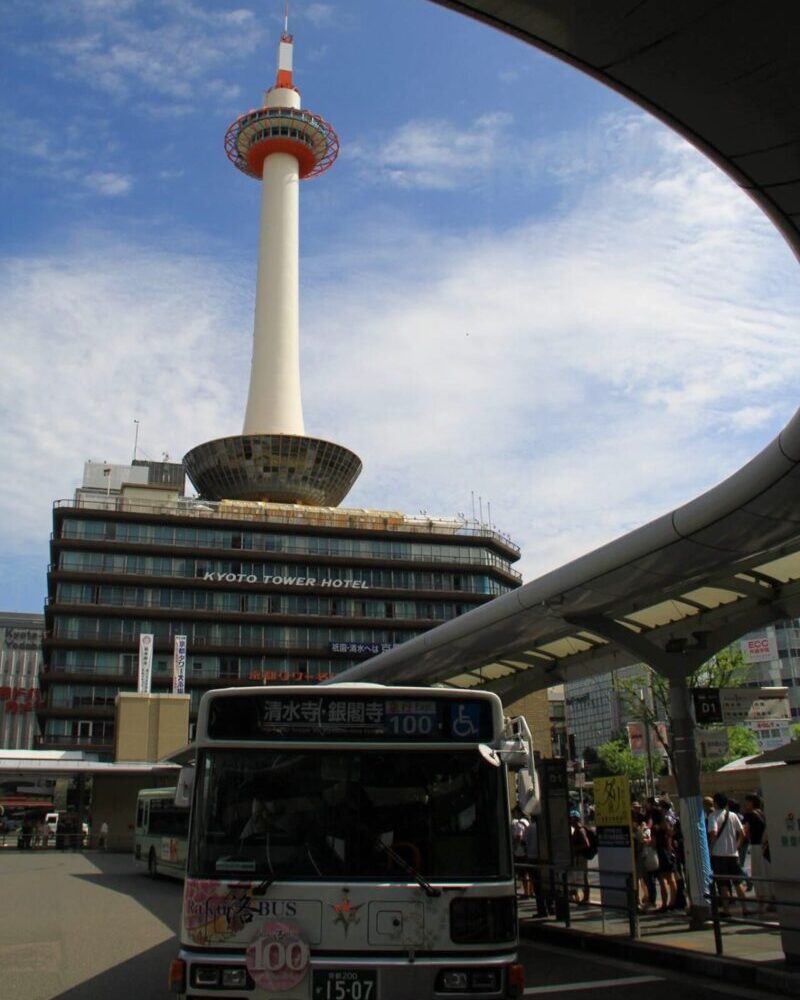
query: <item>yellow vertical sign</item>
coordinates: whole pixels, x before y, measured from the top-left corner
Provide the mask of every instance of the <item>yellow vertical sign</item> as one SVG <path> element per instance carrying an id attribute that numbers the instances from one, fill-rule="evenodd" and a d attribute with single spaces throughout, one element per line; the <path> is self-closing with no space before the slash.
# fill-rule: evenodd
<path id="1" fill-rule="evenodd" d="M 636 882 L 629 779 L 625 775 L 606 778 L 596 778 L 593 783 L 598 847 L 598 866 L 601 877 L 601 898 L 604 904 L 610 906 L 628 906 L 630 890 L 636 891 Z"/>
<path id="2" fill-rule="evenodd" d="M 631 804 L 629 779 L 625 776 L 616 776 L 603 778 L 595 778 L 593 784 L 594 791 L 595 821 L 597 826 L 610 826 L 630 828 L 631 822 Z"/>

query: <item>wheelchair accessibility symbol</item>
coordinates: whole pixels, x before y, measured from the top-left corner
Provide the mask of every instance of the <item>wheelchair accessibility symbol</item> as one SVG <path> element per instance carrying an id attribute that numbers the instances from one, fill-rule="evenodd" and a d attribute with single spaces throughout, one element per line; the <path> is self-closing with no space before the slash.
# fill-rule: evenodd
<path id="1" fill-rule="evenodd" d="M 479 715 L 480 707 L 478 703 L 468 704 L 460 703 L 451 708 L 451 730 L 454 737 L 462 739 L 477 738 L 479 731 Z"/>

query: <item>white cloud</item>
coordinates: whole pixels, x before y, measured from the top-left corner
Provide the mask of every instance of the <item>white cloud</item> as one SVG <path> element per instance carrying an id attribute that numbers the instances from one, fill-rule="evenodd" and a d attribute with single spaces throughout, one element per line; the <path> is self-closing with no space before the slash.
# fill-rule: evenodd
<path id="1" fill-rule="evenodd" d="M 337 12 L 334 5 L 325 3 L 316 2 L 314 3 L 309 3 L 298 9 L 298 12 L 302 17 L 318 27 L 323 27 L 330 24 L 335 20 Z M 290 11 L 293 17 L 294 12 Z"/>
<path id="2" fill-rule="evenodd" d="M 350 499 L 353 504 L 449 514 L 470 509 L 470 490 L 492 504 L 493 519 L 523 546 L 525 578 L 537 575 L 689 499 L 736 469 L 778 431 L 795 406 L 800 370 L 796 333 L 800 306 L 793 258 L 745 196 L 688 148 L 665 139 L 661 128 L 622 121 L 610 151 L 596 157 L 595 136 L 581 141 L 583 184 L 569 187 L 562 207 L 544 220 L 527 214 L 521 192 L 519 222 L 506 231 L 426 229 L 404 215 L 370 206 L 368 219 L 345 217 L 339 240 L 324 247 L 304 244 L 302 321 L 304 394 L 307 432 L 339 441 L 360 453 L 366 468 Z M 130 453 L 134 417 L 141 419 L 141 442 L 153 457 L 166 449 L 174 456 L 209 438 L 238 432 L 244 409 L 251 330 L 252 262 L 236 270 L 214 258 L 155 254 L 109 242 L 48 257 L 0 261 L 3 356 L 9 361 L 0 374 L 0 445 L 14 476 L 0 496 L 0 524 L 15 526 L 1 539 L 5 551 L 19 551 L 47 535 L 50 498 L 68 495 L 86 457 L 119 461 Z M 565 163 L 570 137 L 561 138 Z"/>
<path id="3" fill-rule="evenodd" d="M 249 300 L 236 275 L 181 256 L 145 253 L 113 241 L 101 241 L 54 256 L 0 261 L 0 300 L 4 314 L 0 342 L 4 363 L 0 371 L 0 441 L 13 474 L 0 500 L 0 522 L 4 527 L 0 544 L 5 553 L 22 552 L 47 536 L 50 504 L 54 498 L 69 496 L 87 458 L 123 462 L 131 453 L 134 417 L 140 419 L 140 452 L 157 459 L 164 450 L 178 456 L 198 441 L 239 430 L 240 409 L 237 390 L 245 376 L 246 335 L 231 343 L 230 329 L 246 330 L 247 316 L 236 313 L 237 296 Z"/>
<path id="4" fill-rule="evenodd" d="M 202 7 L 187 0 L 154 0 L 146 5 L 106 3 L 95 0 L 80 0 L 69 8 L 54 8 L 47 13 L 51 20 L 64 19 L 62 38 L 52 45 L 53 60 L 59 74 L 77 79 L 121 101 L 137 96 L 141 109 L 163 107 L 165 101 L 174 102 L 180 111 L 188 101 L 198 107 L 203 98 L 224 101 L 236 95 L 239 89 L 220 79 L 217 74 L 228 65 L 232 57 L 240 59 L 263 42 L 263 32 L 257 15 L 247 7 L 228 11 Z"/>
<path id="5" fill-rule="evenodd" d="M 128 176 L 110 172 L 92 172 L 85 177 L 85 185 L 98 194 L 107 197 L 113 197 L 129 193 L 132 186 L 132 179 Z"/>
<path id="6" fill-rule="evenodd" d="M 455 189 L 489 170 L 496 161 L 502 132 L 511 125 L 512 117 L 504 112 L 482 115 L 464 127 L 442 120 L 416 120 L 403 124 L 374 150 L 371 143 L 354 143 L 346 154 L 368 166 L 368 174 L 373 177 L 376 167 L 378 178 L 400 186 L 439 190 Z"/>
<path id="7" fill-rule="evenodd" d="M 359 230 L 359 244 L 371 252 L 387 238 L 405 249 L 392 271 L 379 251 L 375 268 L 361 253 L 324 261 L 332 271 L 304 308 L 327 317 L 325 342 L 315 343 L 305 387 L 320 401 L 315 418 L 346 409 L 331 421 L 333 435 L 362 453 L 367 471 L 356 489 L 359 503 L 375 503 L 392 494 L 398 507 L 464 510 L 471 489 L 492 501 L 495 518 L 523 544 L 526 577 L 537 575 L 690 499 L 734 471 L 779 430 L 796 405 L 800 361 L 795 348 L 800 305 L 792 256 L 744 194 L 690 149 L 643 120 L 615 122 L 619 135 L 603 155 L 582 160 L 583 185 L 571 185 L 562 211 L 544 221 L 524 218 L 524 193 L 520 199 L 520 225 L 504 232 L 475 232 L 458 240 L 422 239 L 393 217 Z M 591 150 L 595 135 L 579 142 Z M 565 160 L 570 137 L 561 137 Z"/>

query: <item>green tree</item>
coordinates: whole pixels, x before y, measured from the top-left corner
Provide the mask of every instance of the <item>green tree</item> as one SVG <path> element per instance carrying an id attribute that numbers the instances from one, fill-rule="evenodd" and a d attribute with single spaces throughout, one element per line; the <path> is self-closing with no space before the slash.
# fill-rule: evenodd
<path id="1" fill-rule="evenodd" d="M 796 723 L 791 726 L 791 736 L 792 740 L 800 740 L 800 724 Z"/>
<path id="2" fill-rule="evenodd" d="M 726 755 L 721 757 L 708 757 L 701 760 L 701 770 L 705 772 L 716 771 L 725 764 L 743 757 L 759 754 L 760 750 L 757 738 L 754 732 L 742 724 L 727 728 L 728 744 L 728 751 Z"/>
<path id="3" fill-rule="evenodd" d="M 737 725 L 728 728 L 729 753 L 725 761 L 740 759 L 739 758 L 758 754 L 760 749 L 757 738 L 754 732 L 745 726 Z"/>
<path id="4" fill-rule="evenodd" d="M 671 742 L 672 720 L 669 704 L 669 685 L 667 679 L 643 664 L 639 674 L 629 677 L 615 677 L 615 684 L 624 706 L 631 717 L 650 727 L 652 739 L 662 745 L 672 765 L 674 761 Z M 688 677 L 688 687 L 710 687 L 719 688 L 740 686 L 748 680 L 751 672 L 751 665 L 746 662 L 740 646 L 736 643 L 713 656 Z M 667 721 L 667 741 L 663 741 L 654 724 L 658 721 Z M 720 763 L 736 758 L 731 756 Z M 715 768 L 721 766 L 718 761 Z"/>
<path id="5" fill-rule="evenodd" d="M 634 755 L 630 750 L 625 737 L 619 737 L 597 747 L 597 752 L 599 760 L 592 768 L 592 777 L 601 777 L 621 775 L 627 776 L 632 782 L 643 781 L 645 776 L 645 762 L 643 758 Z"/>

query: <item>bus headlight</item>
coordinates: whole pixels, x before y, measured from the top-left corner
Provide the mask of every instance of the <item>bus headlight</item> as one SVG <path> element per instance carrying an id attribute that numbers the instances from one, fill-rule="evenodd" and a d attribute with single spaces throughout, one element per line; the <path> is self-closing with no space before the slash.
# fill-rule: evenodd
<path id="1" fill-rule="evenodd" d="M 230 967 L 222 969 L 221 984 L 222 988 L 244 988 L 248 986 L 248 977 L 246 969 L 241 967 Z"/>
<path id="2" fill-rule="evenodd" d="M 191 980 L 193 986 L 205 988 L 218 986 L 220 981 L 220 970 L 218 966 L 193 965 L 191 972 Z"/>
<path id="3" fill-rule="evenodd" d="M 242 966 L 233 966 L 196 964 L 192 966 L 190 977 L 191 986 L 198 988 L 239 989 L 252 989 L 254 985 L 249 976 L 246 969 Z"/>
<path id="4" fill-rule="evenodd" d="M 468 988 L 468 975 L 466 971 L 452 970 L 445 970 L 441 976 L 441 989 L 451 991 L 466 991 Z"/>
<path id="5" fill-rule="evenodd" d="M 496 969 L 446 969 L 441 971 L 437 977 L 434 988 L 436 993 L 445 993 L 449 992 L 458 993 L 497 993 L 500 989 L 500 972 Z"/>
<path id="6" fill-rule="evenodd" d="M 451 938 L 454 943 L 490 943 L 516 940 L 517 934 L 516 907 L 516 899 L 510 896 L 479 898 L 466 896 L 452 900 L 450 911 L 450 928 Z"/>

